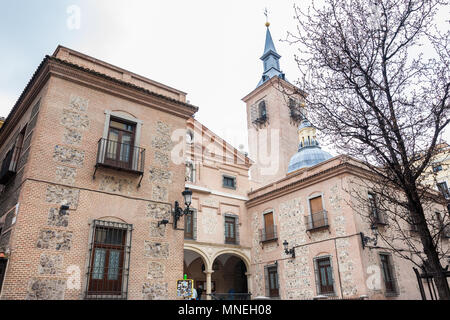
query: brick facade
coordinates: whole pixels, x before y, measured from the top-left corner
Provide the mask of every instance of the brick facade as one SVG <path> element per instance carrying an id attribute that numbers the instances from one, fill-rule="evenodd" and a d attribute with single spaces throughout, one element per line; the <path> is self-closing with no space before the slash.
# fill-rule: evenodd
<path id="1" fill-rule="evenodd" d="M 62 47 L 52 58 L 47 58 L 38 70 L 37 75 L 26 89 L 25 94 L 39 96 L 31 102 L 21 98 L 0 133 L 1 147 L 0 154 L 4 152 L 26 122 L 31 136 L 26 136 L 21 158 L 27 157 L 13 179 L 4 188 L 0 202 L 0 216 L 19 203 L 14 223 L 2 237 L 2 247 L 8 258 L 8 266 L 1 293 L 1 299 L 86 299 L 86 286 L 90 255 L 89 246 L 93 220 L 110 221 L 132 225 L 127 299 L 176 299 L 175 280 L 181 278 L 183 270 L 183 231 L 174 230 L 171 224 L 155 228 L 162 217 L 170 216 L 171 204 L 181 198 L 181 192 L 184 188 L 184 166 L 176 165 L 171 161 L 162 162 L 156 157 L 170 159 L 173 131 L 185 128 L 186 119 L 195 112 L 196 108 L 185 103 L 184 94 L 167 87 L 167 98 L 162 96 L 165 86 L 160 85 L 158 95 L 148 93 L 137 87 L 127 85 L 80 68 L 68 52 L 80 59 L 78 54 Z M 94 172 L 97 159 L 98 142 L 103 134 L 108 110 L 118 117 L 122 115 L 127 119 L 134 119 L 141 124 L 139 147 L 145 148 L 144 176 L 139 188 L 140 175 L 101 167 Z M 43 88 L 39 88 L 37 81 L 49 74 Z M 92 63 L 92 59 L 82 55 L 84 63 Z M 38 112 L 33 109 L 37 100 L 40 106 Z M 21 112 L 25 112 L 21 118 L 15 116 Z M 68 210 L 60 210 L 63 205 L 68 206 Z M 62 56 L 66 61 L 58 60 Z M 33 114 L 36 120 L 30 119 Z"/>

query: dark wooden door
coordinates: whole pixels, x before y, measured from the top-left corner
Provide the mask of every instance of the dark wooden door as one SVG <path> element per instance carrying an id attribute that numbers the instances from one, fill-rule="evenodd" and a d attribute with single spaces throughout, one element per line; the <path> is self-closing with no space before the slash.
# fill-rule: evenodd
<path id="1" fill-rule="evenodd" d="M 236 229 L 235 231 L 236 226 L 236 222 L 235 218 L 231 217 L 226 217 L 225 220 L 225 239 L 226 243 L 228 243 L 232 244 L 236 243 Z"/>
<path id="2" fill-rule="evenodd" d="M 276 267 L 272 267 L 268 269 L 269 287 L 269 293 L 270 297 L 278 297 L 279 295 L 278 283 L 278 279 L 277 268 Z"/>
<path id="3" fill-rule="evenodd" d="M 114 166 L 122 168 L 131 169 L 132 165 L 133 154 L 135 134 L 135 125 L 115 120 L 111 120 L 109 129 L 107 145 L 106 150 L 107 150 L 105 160 L 106 163 Z"/>
<path id="4" fill-rule="evenodd" d="M 99 227 L 95 231 L 95 240 L 92 253 L 90 271 L 89 294 L 104 295 L 120 295 L 122 292 L 122 276 L 124 261 L 126 234 L 126 230 Z"/>
<path id="5" fill-rule="evenodd" d="M 320 289 L 320 293 L 322 294 L 333 293 L 334 291 L 333 284 L 332 271 L 331 262 L 329 258 L 323 258 L 325 259 L 320 259 L 317 261 L 318 267 L 318 272 Z"/>

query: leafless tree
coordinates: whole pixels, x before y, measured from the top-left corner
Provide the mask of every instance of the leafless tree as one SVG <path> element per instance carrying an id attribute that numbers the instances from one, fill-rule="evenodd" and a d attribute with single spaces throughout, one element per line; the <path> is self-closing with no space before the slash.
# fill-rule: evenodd
<path id="1" fill-rule="evenodd" d="M 297 84 L 307 95 L 308 118 L 334 146 L 338 151 L 364 161 L 367 167 L 376 174 L 379 187 L 376 192 L 388 215 L 392 226 L 396 225 L 405 236 L 401 238 L 423 262 L 423 267 L 435 274 L 435 280 L 440 299 L 450 299 L 449 289 L 440 259 L 442 253 L 436 239 L 436 231 L 426 214 L 430 203 L 434 201 L 431 190 L 422 183 L 442 134 L 449 122 L 450 54 L 450 35 L 447 24 L 445 30 L 437 27 L 435 21 L 438 10 L 449 11 L 448 2 L 437 0 L 324 0 L 305 8 L 303 3 L 294 6 L 298 30 L 288 33 L 286 40 L 300 49 L 296 58 L 301 75 Z M 404 219 L 409 225 L 414 225 L 419 243 L 411 242 L 403 224 L 397 221 Z M 392 193 L 393 187 L 399 194 Z"/>

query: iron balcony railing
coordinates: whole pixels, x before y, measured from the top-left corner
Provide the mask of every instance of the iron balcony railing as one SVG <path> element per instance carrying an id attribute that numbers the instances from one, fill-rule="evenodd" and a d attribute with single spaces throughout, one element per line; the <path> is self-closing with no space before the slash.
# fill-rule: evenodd
<path id="1" fill-rule="evenodd" d="M 387 223 L 382 210 L 378 208 L 371 207 L 370 210 L 372 222 L 375 224 L 382 225 L 386 225 Z"/>
<path id="2" fill-rule="evenodd" d="M 316 229 L 326 228 L 329 227 L 327 213 L 328 212 L 324 210 L 307 216 L 305 216 L 305 220 L 306 230 L 308 231 Z"/>
<path id="3" fill-rule="evenodd" d="M 17 162 L 18 158 L 20 154 L 20 148 L 18 147 L 13 147 L 6 155 L 2 162 L 0 172 L 0 184 L 6 184 L 16 172 Z"/>
<path id="4" fill-rule="evenodd" d="M 102 166 L 142 174 L 144 173 L 145 153 L 145 149 L 128 144 L 101 138 L 98 143 L 98 149 L 96 166 Z"/>
<path id="5" fill-rule="evenodd" d="M 269 241 L 276 240 L 278 239 L 277 228 L 275 225 L 258 230 L 260 231 L 260 242 L 264 242 Z"/>
<path id="6" fill-rule="evenodd" d="M 253 123 L 258 125 L 266 123 L 268 120 L 268 116 L 267 114 L 263 114 L 258 117 L 258 118 L 253 121 Z"/>

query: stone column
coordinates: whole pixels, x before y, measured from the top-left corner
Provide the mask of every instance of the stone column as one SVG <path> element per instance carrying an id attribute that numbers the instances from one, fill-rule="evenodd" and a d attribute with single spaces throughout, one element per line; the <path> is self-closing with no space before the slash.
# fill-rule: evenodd
<path id="1" fill-rule="evenodd" d="M 206 288 L 207 300 L 211 300 L 211 295 L 210 297 L 211 291 L 211 279 L 212 273 L 215 271 L 209 270 L 203 272 L 206 274 Z"/>
<path id="2" fill-rule="evenodd" d="M 248 289 L 248 293 L 252 293 L 253 295 L 252 284 L 252 279 L 251 274 L 250 272 L 246 272 L 245 274 L 247 277 L 247 283 Z M 250 296 L 250 300 L 252 297 L 253 296 Z"/>

